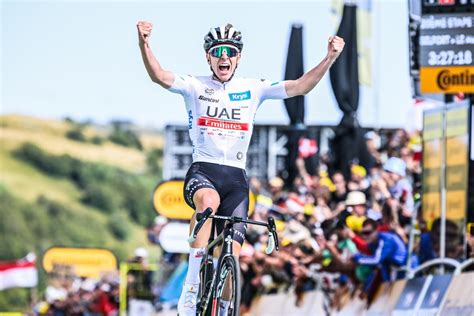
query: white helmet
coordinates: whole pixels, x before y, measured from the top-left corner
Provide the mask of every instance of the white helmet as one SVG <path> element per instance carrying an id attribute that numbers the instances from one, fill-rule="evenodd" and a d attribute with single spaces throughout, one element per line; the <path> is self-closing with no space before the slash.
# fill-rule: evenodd
<path id="1" fill-rule="evenodd" d="M 219 45 L 225 44 L 229 44 L 237 47 L 240 52 L 242 51 L 243 45 L 241 32 L 235 29 L 232 24 L 228 23 L 227 25 L 214 28 L 211 28 L 209 32 L 204 36 L 204 42 L 203 46 L 206 53 L 213 47 Z"/>

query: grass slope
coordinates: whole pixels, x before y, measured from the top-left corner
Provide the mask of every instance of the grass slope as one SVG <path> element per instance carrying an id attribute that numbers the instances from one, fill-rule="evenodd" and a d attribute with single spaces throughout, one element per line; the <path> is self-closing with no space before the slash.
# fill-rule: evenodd
<path id="1" fill-rule="evenodd" d="M 111 216 L 93 207 L 87 206 L 80 201 L 84 193 L 72 182 L 65 178 L 53 177 L 37 169 L 30 164 L 16 158 L 12 152 L 26 142 L 31 142 L 39 146 L 46 152 L 57 155 L 66 153 L 75 158 L 91 162 L 104 163 L 141 176 L 150 188 L 150 199 L 154 184 L 160 180 L 145 174 L 145 152 L 116 145 L 109 142 L 99 145 L 76 142 L 66 138 L 65 134 L 70 128 L 67 122 L 41 119 L 31 117 L 10 115 L 0 117 L 0 195 L 1 199 L 0 214 L 0 234 L 2 242 L 0 249 L 0 259 L 11 259 L 23 256 L 29 251 L 34 250 L 40 252 L 54 245 L 104 247 L 112 250 L 123 260 L 133 253 L 133 249 L 139 246 L 150 247 L 144 227 L 127 220 L 128 237 L 125 241 L 119 240 L 111 233 L 108 224 Z M 162 137 L 149 133 L 146 136 L 145 148 L 162 144 Z M 61 211 L 57 214 L 51 214 L 51 209 L 39 203 L 39 199 L 58 204 Z M 93 136 L 104 132 L 89 127 L 85 130 L 88 136 Z M 150 201 L 150 211 L 153 212 Z M 150 249 L 153 253 L 157 250 Z"/>
<path id="2" fill-rule="evenodd" d="M 146 159 L 144 154 L 137 150 L 117 145 L 108 141 L 100 145 L 96 145 L 89 143 L 82 143 L 71 140 L 64 136 L 72 128 L 71 124 L 63 121 L 45 120 L 32 117 L 15 115 L 0 116 L 0 143 L 1 147 L 10 151 L 15 149 L 25 142 L 33 143 L 46 151 L 56 155 L 67 154 L 82 160 L 94 162 L 100 162 L 132 172 L 141 173 L 146 170 Z M 161 136 L 149 133 L 145 133 L 141 136 L 145 151 L 152 148 L 160 147 L 164 144 Z M 105 132 L 91 127 L 86 127 L 84 132 L 88 137 L 97 136 L 105 136 Z"/>

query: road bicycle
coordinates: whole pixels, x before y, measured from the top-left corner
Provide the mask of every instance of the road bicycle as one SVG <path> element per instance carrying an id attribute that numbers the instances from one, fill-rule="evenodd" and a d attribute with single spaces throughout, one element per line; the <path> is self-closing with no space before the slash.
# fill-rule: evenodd
<path id="1" fill-rule="evenodd" d="M 202 226 L 208 219 L 212 219 L 212 226 L 208 244 L 201 264 L 200 273 L 200 286 L 198 294 L 197 309 L 197 316 L 224 316 L 222 310 L 226 310 L 225 316 L 239 316 L 240 310 L 240 295 L 241 285 L 239 260 L 232 254 L 232 247 L 234 232 L 234 224 L 241 223 L 263 226 L 267 228 L 269 236 L 266 252 L 268 254 L 272 253 L 274 249 L 279 250 L 278 238 L 274 219 L 270 216 L 267 222 L 254 221 L 235 216 L 226 216 L 212 215 L 212 209 L 208 208 L 203 212 L 196 214 L 196 224 L 188 240 L 191 244 L 195 239 Z M 217 221 L 225 221 L 225 228 L 218 236 L 214 238 Z M 215 268 L 213 254 L 215 249 L 222 244 L 222 249 Z M 227 305 L 226 309 L 220 307 Z"/>

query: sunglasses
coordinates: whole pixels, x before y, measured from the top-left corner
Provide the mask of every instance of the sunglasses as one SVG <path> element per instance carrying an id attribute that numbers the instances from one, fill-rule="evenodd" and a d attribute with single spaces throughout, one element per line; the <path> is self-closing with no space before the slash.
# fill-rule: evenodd
<path id="1" fill-rule="evenodd" d="M 223 55 L 224 51 L 229 58 L 235 57 L 238 55 L 239 51 L 237 48 L 230 46 L 218 46 L 209 50 L 209 54 L 214 57 L 219 58 Z"/>
<path id="2" fill-rule="evenodd" d="M 375 231 L 371 230 L 369 231 L 361 231 L 360 234 L 364 236 L 369 236 Z"/>

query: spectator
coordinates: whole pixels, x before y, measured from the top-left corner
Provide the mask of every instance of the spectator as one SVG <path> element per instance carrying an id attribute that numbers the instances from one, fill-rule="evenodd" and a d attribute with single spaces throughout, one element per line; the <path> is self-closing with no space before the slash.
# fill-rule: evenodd
<path id="1" fill-rule="evenodd" d="M 357 254 L 353 257 L 353 261 L 358 264 L 370 266 L 379 268 L 381 272 L 382 281 L 391 281 L 391 268 L 403 266 L 406 262 L 407 258 L 407 248 L 405 244 L 397 234 L 389 232 L 378 232 L 377 227 L 377 223 L 371 219 L 365 219 L 360 235 L 368 243 L 371 255 Z"/>
<path id="2" fill-rule="evenodd" d="M 363 221 L 365 220 L 367 213 L 366 197 L 364 193 L 359 191 L 352 191 L 347 195 L 347 199 L 345 202 L 346 208 L 338 217 L 345 222 L 346 225 L 354 231 L 357 232 L 361 230 Z"/>
<path id="3" fill-rule="evenodd" d="M 346 182 L 342 173 L 338 171 L 333 174 L 332 179 L 333 184 L 334 182 L 335 188 L 334 192 L 332 192 L 331 199 L 330 208 L 337 212 L 342 211 L 345 207 L 344 203 L 347 198 L 348 191 L 347 190 Z"/>
<path id="4" fill-rule="evenodd" d="M 284 182 L 281 178 L 277 177 L 273 177 L 269 182 L 269 185 L 270 193 L 273 203 L 273 205 L 279 207 L 283 207 L 284 204 L 286 200 L 286 194 L 283 190 Z M 279 209 L 275 210 L 279 212 Z"/>
<path id="5" fill-rule="evenodd" d="M 367 178 L 367 173 L 366 169 L 362 166 L 353 164 L 351 167 L 351 178 L 347 186 L 348 186 L 349 191 L 361 191 L 365 193 L 369 188 L 370 184 Z"/>
<path id="6" fill-rule="evenodd" d="M 135 249 L 134 253 L 134 257 L 128 260 L 128 264 L 134 264 L 128 275 L 128 296 L 139 299 L 149 300 L 153 300 L 154 296 L 152 293 L 152 287 L 153 271 L 149 270 L 148 255 L 148 251 L 144 248 L 140 247 Z"/>
<path id="7" fill-rule="evenodd" d="M 403 209 L 402 211 L 401 218 L 402 222 L 409 222 L 414 209 L 413 190 L 412 185 L 406 177 L 406 164 L 401 158 L 392 157 L 385 163 L 384 167 L 385 173 L 382 174 L 386 184 L 385 198 L 389 198 L 392 197 L 400 201 Z M 383 191 L 383 185 L 381 187 Z"/>
<path id="8" fill-rule="evenodd" d="M 371 155 L 375 164 L 381 164 L 382 160 L 381 155 L 379 151 L 381 143 L 381 139 L 380 138 L 375 131 L 370 131 L 365 134 L 366 143 L 369 154 Z"/>
<path id="9" fill-rule="evenodd" d="M 399 215 L 403 211 L 398 200 L 391 198 L 390 197 L 382 207 L 382 217 L 381 222 L 377 230 L 381 232 L 384 231 L 391 231 L 399 235 L 402 240 L 406 243 L 408 243 L 408 238 L 406 233 L 401 225 L 399 221 Z"/>

